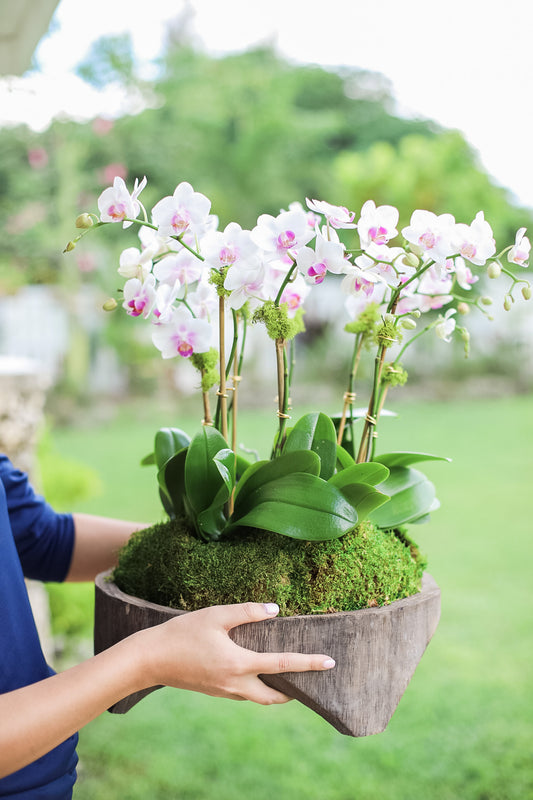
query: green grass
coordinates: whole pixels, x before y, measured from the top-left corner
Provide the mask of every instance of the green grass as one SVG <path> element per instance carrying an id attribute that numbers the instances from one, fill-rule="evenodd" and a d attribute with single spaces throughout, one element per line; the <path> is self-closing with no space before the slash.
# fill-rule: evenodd
<path id="1" fill-rule="evenodd" d="M 429 568 L 442 589 L 442 616 L 439 628 L 385 733 L 365 739 L 344 738 L 312 712 L 295 702 L 280 707 L 264 708 L 165 689 L 153 693 L 123 717 L 105 714 L 82 731 L 80 743 L 81 775 L 75 796 L 79 800 L 135 800 L 139 798 L 193 800 L 301 800 L 525 800 L 533 796 L 532 580 L 533 538 L 531 534 L 533 396 L 472 401 L 411 403 L 398 406 L 399 418 L 383 420 L 379 450 L 416 449 L 451 456 L 454 463 L 432 463 L 422 467 L 436 483 L 442 506 L 429 525 L 419 527 L 415 536 L 429 560 Z M 126 412 L 104 426 L 54 432 L 54 447 L 98 469 L 104 493 L 79 507 L 83 511 L 151 520 L 161 517 L 149 473 L 138 468 L 138 460 L 150 446 L 154 425 L 172 423 L 168 416 L 151 423 Z M 264 430 L 263 453 L 273 428 L 262 413 L 243 422 L 243 440 L 250 441 L 248 433 Z"/>

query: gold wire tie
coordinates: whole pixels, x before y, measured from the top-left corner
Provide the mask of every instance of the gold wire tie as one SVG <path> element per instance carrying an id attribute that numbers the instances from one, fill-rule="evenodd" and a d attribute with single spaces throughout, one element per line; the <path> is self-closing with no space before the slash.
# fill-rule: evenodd
<path id="1" fill-rule="evenodd" d="M 371 425 L 376 425 L 377 423 L 377 419 L 368 414 L 367 414 L 366 418 L 366 422 Z"/>
<path id="2" fill-rule="evenodd" d="M 344 395 L 343 399 L 346 404 L 351 404 L 355 402 L 356 398 L 356 393 L 352 392 L 345 392 Z"/>

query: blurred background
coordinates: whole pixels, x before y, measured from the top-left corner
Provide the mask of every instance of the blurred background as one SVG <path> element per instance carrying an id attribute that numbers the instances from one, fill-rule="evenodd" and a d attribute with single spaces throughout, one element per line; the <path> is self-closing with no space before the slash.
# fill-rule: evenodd
<path id="1" fill-rule="evenodd" d="M 147 175 L 146 208 L 185 179 L 210 198 L 223 228 L 231 219 L 251 228 L 260 213 L 276 214 L 294 200 L 321 198 L 358 211 L 367 199 L 399 207 L 402 226 L 415 207 L 451 213 L 468 224 L 482 208 L 501 247 L 512 243 L 518 227 L 533 227 L 533 171 L 527 122 L 533 58 L 528 37 L 532 11 L 516 0 L 494 10 L 451 0 L 439 11 L 418 0 L 363 5 L 335 0 L 319 10 L 300 2 L 270 2 L 260 8 L 243 2 L 153 2 L 148 4 L 30 0 L 16 4 L 0 1 L 0 440 L 10 455 L 30 449 L 25 465 L 56 508 L 150 520 L 161 518 L 154 478 L 138 466 L 160 424 L 194 430 L 202 416 L 189 366 L 161 361 L 144 334 L 125 314 L 104 314 L 101 303 L 117 290 L 116 265 L 125 238 L 111 228 L 64 255 L 78 213 L 95 210 L 97 197 L 119 174 L 129 183 Z M 428 465 L 443 507 L 417 537 L 443 593 L 443 617 L 438 631 L 386 733 L 366 740 L 347 740 L 298 704 L 266 710 L 164 690 L 153 694 L 122 719 L 106 715 L 82 732 L 79 798 L 322 798 L 334 800 L 405 798 L 500 800 L 533 797 L 530 484 L 532 472 L 533 313 L 524 301 L 505 313 L 497 285 L 487 279 L 484 291 L 493 297 L 492 322 L 472 314 L 464 321 L 473 337 L 468 361 L 460 345 L 431 340 L 407 362 L 409 385 L 391 392 L 389 405 L 399 416 L 384 421 L 386 449 L 420 449 L 453 457 L 453 465 Z M 330 414 L 340 411 L 349 355 L 337 344 L 345 320 L 334 306 L 310 307 L 299 351 L 293 406 L 302 413 L 317 403 Z M 49 586 L 46 597 L 51 609 L 50 652 L 59 667 L 90 652 L 92 587 Z M 264 378 L 270 353 L 256 340 L 243 384 L 243 435 L 267 452 L 275 424 L 273 383 Z"/>

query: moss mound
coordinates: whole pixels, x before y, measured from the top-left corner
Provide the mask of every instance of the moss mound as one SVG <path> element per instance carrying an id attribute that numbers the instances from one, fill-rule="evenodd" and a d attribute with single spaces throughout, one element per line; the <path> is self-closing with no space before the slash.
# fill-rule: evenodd
<path id="1" fill-rule="evenodd" d="M 113 578 L 122 591 L 161 605 L 191 610 L 211 605 L 250 601 L 277 602 L 283 616 L 353 610 L 373 606 L 381 606 L 418 592 L 425 563 L 413 542 L 403 534 L 378 530 L 365 521 L 339 539 L 327 542 L 302 542 L 275 534 L 251 530 L 243 537 L 221 542 L 202 542 L 190 535 L 183 520 L 173 520 L 136 533 L 122 551 Z"/>

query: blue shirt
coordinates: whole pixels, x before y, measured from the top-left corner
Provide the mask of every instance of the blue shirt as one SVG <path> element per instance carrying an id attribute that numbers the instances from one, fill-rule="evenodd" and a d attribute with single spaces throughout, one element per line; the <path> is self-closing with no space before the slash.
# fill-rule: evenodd
<path id="1" fill-rule="evenodd" d="M 42 652 L 24 581 L 24 576 L 44 581 L 63 581 L 68 572 L 74 544 L 74 524 L 71 515 L 56 513 L 31 487 L 25 474 L 15 469 L 6 456 L 0 455 L 0 694 L 40 681 L 53 674 L 53 670 L 47 665 Z M 72 797 L 72 788 L 76 779 L 76 754 L 77 734 L 33 763 L 0 780 L 0 798 L 15 798 L 19 800 L 64 800 Z"/>

